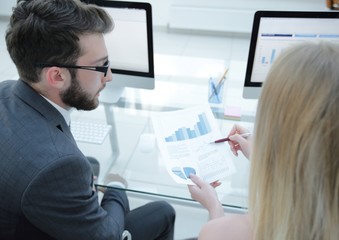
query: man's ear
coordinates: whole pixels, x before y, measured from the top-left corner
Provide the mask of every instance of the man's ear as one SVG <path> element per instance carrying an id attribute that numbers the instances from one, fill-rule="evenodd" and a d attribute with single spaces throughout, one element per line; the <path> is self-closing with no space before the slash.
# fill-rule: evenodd
<path id="1" fill-rule="evenodd" d="M 65 69 L 57 67 L 51 67 L 47 69 L 45 75 L 46 73 L 46 78 L 48 82 L 49 85 L 54 88 L 61 89 L 66 88 L 64 87 L 68 84 L 70 77 L 70 76 L 69 72 Z"/>

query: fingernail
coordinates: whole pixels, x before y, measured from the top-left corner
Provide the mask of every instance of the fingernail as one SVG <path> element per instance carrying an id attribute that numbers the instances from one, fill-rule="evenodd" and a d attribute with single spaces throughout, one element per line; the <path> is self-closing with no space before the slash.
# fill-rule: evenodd
<path id="1" fill-rule="evenodd" d="M 196 175 L 194 173 L 190 173 L 189 176 L 189 178 L 194 177 Z"/>

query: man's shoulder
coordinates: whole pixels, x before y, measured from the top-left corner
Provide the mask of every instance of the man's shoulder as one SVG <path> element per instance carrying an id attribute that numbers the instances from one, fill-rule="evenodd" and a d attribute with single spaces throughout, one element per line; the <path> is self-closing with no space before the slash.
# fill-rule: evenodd
<path id="1" fill-rule="evenodd" d="M 17 80 L 0 80 L 0 87 L 1 91 L 3 89 L 5 89 L 14 85 L 19 81 Z"/>
<path id="2" fill-rule="evenodd" d="M 1 80 L 0 83 L 0 89 L 2 89 L 4 87 L 10 85 L 8 86 L 13 85 L 17 82 L 17 81 L 18 80 Z"/>
<path id="3" fill-rule="evenodd" d="M 9 96 L 9 95 L 12 91 L 13 86 L 15 85 L 17 81 L 15 80 L 5 80 L 0 82 L 0 99 L 2 99 Z"/>

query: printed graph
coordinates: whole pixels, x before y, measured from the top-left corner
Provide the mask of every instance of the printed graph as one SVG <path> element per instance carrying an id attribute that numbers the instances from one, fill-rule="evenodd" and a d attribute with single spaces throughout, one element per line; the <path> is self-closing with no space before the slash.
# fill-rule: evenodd
<path id="1" fill-rule="evenodd" d="M 169 136 L 165 137 L 165 141 L 168 142 L 174 142 L 192 139 L 201 136 L 205 135 L 211 132 L 211 126 L 210 126 L 205 113 L 198 114 L 198 118 L 196 124 L 192 127 L 191 128 L 187 127 L 181 127 L 174 131 L 174 133 Z"/>
<path id="2" fill-rule="evenodd" d="M 190 174 L 193 173 L 191 174 L 196 174 L 196 170 L 192 167 L 182 167 L 184 168 L 178 167 L 173 167 L 172 170 L 173 173 L 179 177 L 183 179 L 189 179 Z"/>

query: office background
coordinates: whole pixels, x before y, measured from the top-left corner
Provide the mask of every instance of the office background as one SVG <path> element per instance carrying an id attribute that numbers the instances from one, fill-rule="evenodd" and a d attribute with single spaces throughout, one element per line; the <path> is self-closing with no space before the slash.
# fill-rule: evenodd
<path id="1" fill-rule="evenodd" d="M 238 1 L 224 0 L 149 0 L 153 7 L 155 68 L 157 86 L 166 86 L 166 93 L 176 95 L 182 86 L 204 94 L 204 90 L 207 86 L 208 72 L 201 73 L 200 69 L 207 69 L 213 66 L 223 67 L 232 65 L 240 73 L 244 71 L 243 67 L 247 59 L 250 34 L 252 23 L 252 16 L 255 10 L 260 9 L 285 10 L 327 10 L 325 0 L 290 0 L 286 1 L 270 0 L 253 1 L 249 0 Z M 135 169 L 126 170 L 127 174 L 135 174 L 139 171 L 142 178 L 142 167 L 155 167 L 147 165 L 149 156 L 138 153 L 137 139 L 131 139 L 130 131 L 142 133 L 145 129 L 147 119 L 144 112 L 139 112 L 131 108 L 127 109 L 119 108 L 115 112 L 116 121 L 119 126 L 119 140 L 124 148 L 120 149 L 122 161 L 115 165 L 115 169 L 133 167 L 132 165 L 125 165 L 121 163 L 134 160 L 133 152 L 137 152 L 140 165 L 134 165 Z M 181 239 L 197 235 L 202 224 L 206 222 L 208 218 L 206 211 L 198 206 L 194 206 L 183 203 L 174 203 L 177 215 L 175 239 Z M 1 1 L 0 16 L 0 56 L 1 60 L 0 69 L 0 81 L 17 78 L 16 70 L 7 53 L 4 38 L 5 31 L 12 6 L 16 3 L 16 0 Z M 159 96 L 148 89 L 135 96 L 136 102 L 146 105 L 154 104 L 154 99 Z M 102 107 L 93 112 L 74 114 L 73 118 L 80 118 L 84 117 L 95 119 L 104 115 Z M 148 199 L 133 197 L 131 206 L 137 206 L 144 203 Z M 238 77 L 239 82 L 237 86 L 241 86 L 242 75 L 232 71 L 229 77 Z M 196 101 L 201 101 L 201 94 L 184 103 L 188 105 Z M 128 98 L 128 106 L 133 105 L 133 97 Z M 87 154 L 94 148 L 86 146 Z M 184 99 L 179 96 L 174 96 L 179 101 Z M 206 86 L 200 83 L 206 79 Z M 143 102 L 139 100 L 145 95 Z M 102 155 L 107 154 L 101 149 Z M 135 175 L 134 180 L 140 177 Z M 163 94 L 163 99 L 168 96 Z M 100 117 L 99 121 L 105 120 Z M 196 85 L 192 84 L 196 80 Z"/>
<path id="2" fill-rule="evenodd" d="M 193 30 L 198 31 L 235 32 L 249 33 L 251 30 L 251 23 L 253 12 L 259 9 L 264 10 L 326 10 L 326 0 L 244 0 L 240 1 L 234 0 L 211 0 L 207 1 L 203 0 L 144 0 L 144 2 L 148 2 L 152 4 L 153 10 L 153 21 L 155 26 L 189 31 Z M 10 15 L 11 7 L 15 5 L 16 0 L 7 0 L 1 2 L 0 16 Z"/>

